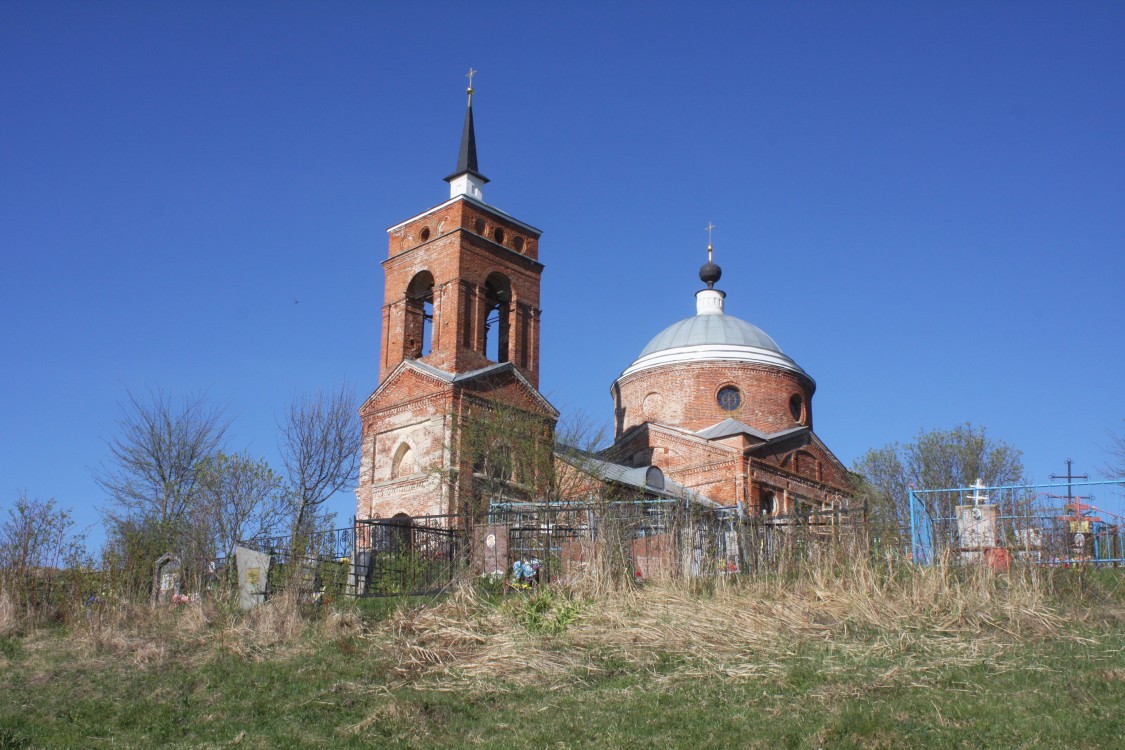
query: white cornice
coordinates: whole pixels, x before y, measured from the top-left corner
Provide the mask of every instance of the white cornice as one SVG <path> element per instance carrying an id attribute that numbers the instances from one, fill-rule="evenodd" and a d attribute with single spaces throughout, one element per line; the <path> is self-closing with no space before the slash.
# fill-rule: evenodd
<path id="1" fill-rule="evenodd" d="M 408 224 L 451 205 L 457 201 L 462 200 L 488 212 L 492 213 L 504 219 L 533 234 L 538 238 L 543 231 L 513 217 L 502 210 L 466 195 L 457 195 L 442 203 L 418 214 L 387 229 L 389 234 Z"/>
<path id="2" fill-rule="evenodd" d="M 805 371 L 786 356 L 778 352 L 763 348 L 744 345 L 714 344 L 679 347 L 657 351 L 638 359 L 619 376 L 618 380 L 639 371 L 667 365 L 714 361 L 733 361 L 767 365 L 793 372 L 811 380 Z"/>

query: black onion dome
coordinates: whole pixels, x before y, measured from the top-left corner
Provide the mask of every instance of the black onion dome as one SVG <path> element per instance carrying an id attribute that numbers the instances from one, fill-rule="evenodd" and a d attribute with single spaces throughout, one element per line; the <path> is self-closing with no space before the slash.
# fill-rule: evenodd
<path id="1" fill-rule="evenodd" d="M 702 281 L 707 284 L 708 288 L 713 288 L 714 283 L 718 282 L 721 277 L 721 268 L 716 264 L 711 261 L 709 261 L 701 267 L 699 272 L 699 276 Z"/>

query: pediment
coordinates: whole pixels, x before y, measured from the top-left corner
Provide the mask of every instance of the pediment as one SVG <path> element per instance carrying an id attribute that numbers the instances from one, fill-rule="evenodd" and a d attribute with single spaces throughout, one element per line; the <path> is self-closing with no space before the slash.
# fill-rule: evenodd
<path id="1" fill-rule="evenodd" d="M 475 372 L 458 375 L 455 379 L 455 385 L 463 393 L 490 401 L 501 403 L 528 412 L 540 414 L 553 420 L 557 420 L 559 413 L 525 377 L 512 365 L 506 363 L 499 366 L 492 366 Z"/>
<path id="2" fill-rule="evenodd" d="M 406 359 L 396 367 L 368 398 L 360 408 L 361 414 L 377 411 L 402 403 L 407 403 L 445 392 L 451 392 L 451 380 L 431 372 L 432 368 L 425 369 L 414 366 L 412 361 Z"/>

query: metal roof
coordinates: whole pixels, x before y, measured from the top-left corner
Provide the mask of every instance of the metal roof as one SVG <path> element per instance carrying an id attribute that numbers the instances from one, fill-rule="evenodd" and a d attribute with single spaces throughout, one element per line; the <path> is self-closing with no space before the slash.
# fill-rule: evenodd
<path id="1" fill-rule="evenodd" d="M 484 175 L 479 172 L 475 138 L 471 92 L 464 121 L 462 138 L 455 170 L 444 180 L 449 181 L 462 174 L 468 173 L 475 176 L 485 183 L 489 181 Z"/>
<path id="2" fill-rule="evenodd" d="M 679 321 L 663 330 L 652 339 L 633 363 L 622 374 L 621 378 L 649 368 L 693 362 L 722 361 L 745 362 L 768 365 L 794 372 L 805 378 L 815 388 L 815 383 L 796 362 L 783 353 L 775 341 L 761 329 L 746 321 L 723 313 L 696 315 Z"/>
<path id="3" fill-rule="evenodd" d="M 712 506 L 717 504 L 699 493 L 665 476 L 663 488 L 657 488 L 647 483 L 647 477 L 650 466 L 630 467 L 597 458 L 584 451 L 564 448 L 556 451 L 556 457 L 598 480 L 633 487 L 653 495 L 668 498 L 684 498 L 700 504 Z"/>
<path id="4" fill-rule="evenodd" d="M 768 350 L 781 354 L 781 349 L 772 338 L 759 328 L 748 322 L 735 317 L 723 314 L 715 315 L 696 315 L 683 319 L 665 329 L 654 337 L 640 354 L 640 358 L 659 351 L 690 346 L 717 344 L 724 345 L 747 346 Z"/>

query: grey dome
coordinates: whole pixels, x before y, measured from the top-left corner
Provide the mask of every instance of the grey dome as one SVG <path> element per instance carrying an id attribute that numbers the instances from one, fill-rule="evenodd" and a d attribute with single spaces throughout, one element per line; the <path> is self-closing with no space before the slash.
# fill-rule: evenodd
<path id="1" fill-rule="evenodd" d="M 770 366 L 796 373 L 813 384 L 812 378 L 795 362 L 785 354 L 771 337 L 759 328 L 749 322 L 720 313 L 699 314 L 679 321 L 663 330 L 652 339 L 632 364 L 622 374 L 621 378 L 649 368 L 697 362 L 743 362 Z"/>
<path id="2" fill-rule="evenodd" d="M 665 329 L 652 339 L 642 351 L 640 358 L 660 351 L 691 346 L 714 345 L 746 346 L 769 350 L 781 354 L 781 349 L 769 335 L 751 323 L 729 315 L 696 315 L 681 320 Z"/>

